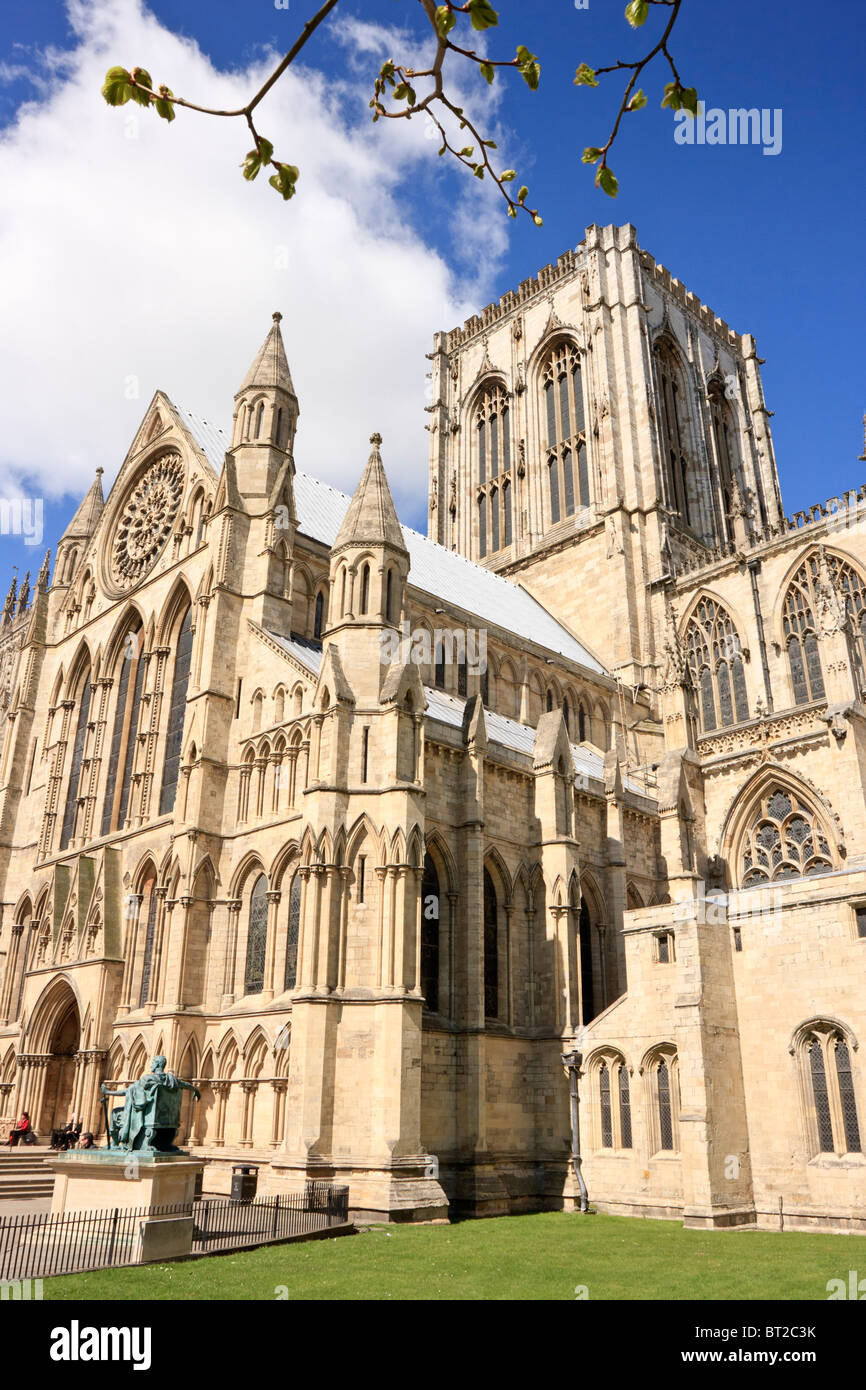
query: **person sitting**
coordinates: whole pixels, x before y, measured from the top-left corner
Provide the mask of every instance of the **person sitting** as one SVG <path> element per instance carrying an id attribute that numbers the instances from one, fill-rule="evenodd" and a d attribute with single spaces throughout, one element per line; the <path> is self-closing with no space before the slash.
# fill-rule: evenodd
<path id="1" fill-rule="evenodd" d="M 93 1134 L 89 1131 L 81 1134 L 78 1147 L 82 1149 L 90 1149 L 95 1148 Z"/>
<path id="2" fill-rule="evenodd" d="M 26 1112 L 22 1112 L 21 1116 L 12 1129 L 10 1133 L 8 1142 L 10 1147 L 14 1147 L 20 1142 L 30 1143 L 35 1142 L 35 1137 L 31 1128 L 29 1116 Z"/>

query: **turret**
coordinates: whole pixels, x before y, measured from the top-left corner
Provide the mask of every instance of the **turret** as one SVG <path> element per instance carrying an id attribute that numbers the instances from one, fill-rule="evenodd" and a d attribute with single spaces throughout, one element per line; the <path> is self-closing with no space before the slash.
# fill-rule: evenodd
<path id="1" fill-rule="evenodd" d="M 299 409 L 280 328 L 282 314 L 274 312 L 272 326 L 236 395 L 233 419 L 232 448 L 235 454 L 239 489 L 244 496 L 270 497 L 286 455 L 292 455 Z"/>
<path id="2" fill-rule="evenodd" d="M 71 581 L 86 543 L 94 533 L 103 513 L 105 505 L 101 481 L 103 470 L 100 466 L 96 471 L 96 477 L 58 543 L 54 579 L 54 585 L 68 585 Z"/>

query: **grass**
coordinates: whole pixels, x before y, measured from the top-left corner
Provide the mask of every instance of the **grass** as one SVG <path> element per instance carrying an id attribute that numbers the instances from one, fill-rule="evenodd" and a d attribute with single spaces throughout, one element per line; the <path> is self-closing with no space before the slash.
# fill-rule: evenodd
<path id="1" fill-rule="evenodd" d="M 827 1300 L 826 1282 L 864 1264 L 864 1237 L 821 1234 L 684 1230 L 680 1223 L 597 1215 L 547 1213 L 462 1222 L 448 1226 L 378 1226 L 351 1237 L 272 1247 L 190 1261 L 59 1277 L 44 1281 L 46 1300 L 272 1300 L 279 1296 L 293 1300 L 574 1300 L 576 1286 L 586 1286 L 591 1300 Z"/>

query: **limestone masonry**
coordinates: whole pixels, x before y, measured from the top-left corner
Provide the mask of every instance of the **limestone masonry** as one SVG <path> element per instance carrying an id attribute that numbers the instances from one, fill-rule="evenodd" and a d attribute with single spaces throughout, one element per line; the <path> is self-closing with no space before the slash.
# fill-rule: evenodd
<path id="1" fill-rule="evenodd" d="M 311 1177 L 349 1183 L 351 1209 L 361 1217 L 419 1220 L 574 1205 L 569 1089 L 560 1054 L 580 1053 L 580 1149 L 591 1202 L 615 1212 L 684 1218 L 687 1224 L 866 1228 L 865 1079 L 859 1044 L 866 1026 L 866 489 L 785 517 L 754 338 L 734 331 L 637 245 L 635 228 L 606 226 L 461 327 L 435 334 L 430 362 L 428 538 L 398 524 L 377 434 L 352 499 L 294 468 L 298 400 L 276 320 L 235 397 L 231 437 L 156 392 L 108 497 L 98 475 L 34 587 L 11 585 L 0 627 L 0 1108 L 7 1118 L 26 1108 L 41 1139 L 73 1113 L 104 1133 L 99 1083 L 137 1078 L 155 1053 L 203 1092 L 200 1105 L 185 1104 L 179 1141 L 209 1161 L 205 1185 L 226 1192 L 233 1160 L 262 1163 L 260 1192 L 294 1190 Z"/>

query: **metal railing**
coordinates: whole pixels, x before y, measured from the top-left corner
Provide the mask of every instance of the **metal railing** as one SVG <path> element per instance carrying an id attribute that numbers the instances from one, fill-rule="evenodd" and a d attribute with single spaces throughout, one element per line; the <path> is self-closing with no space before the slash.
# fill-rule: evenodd
<path id="1" fill-rule="evenodd" d="M 0 1219 L 0 1280 L 16 1280 L 136 1264 L 141 1262 L 143 1225 L 147 1221 L 191 1216 L 190 1203 L 153 1208 L 114 1208 L 73 1212 L 29 1214 Z"/>
<path id="2" fill-rule="evenodd" d="M 334 1187 L 326 1183 L 308 1183 L 303 1192 L 259 1198 L 249 1201 L 203 1198 L 195 1203 L 192 1253 L 197 1254 L 280 1241 L 333 1228 L 348 1223 L 348 1187 Z"/>
<path id="3" fill-rule="evenodd" d="M 145 1226 L 158 1220 L 193 1218 L 191 1255 L 197 1255 L 282 1241 L 347 1224 L 349 1189 L 319 1182 L 306 1184 L 304 1191 L 237 1202 L 227 1198 L 203 1198 L 190 1203 L 159 1207 L 117 1208 L 73 1212 L 29 1214 L 0 1219 L 0 1282 L 141 1264 Z"/>

